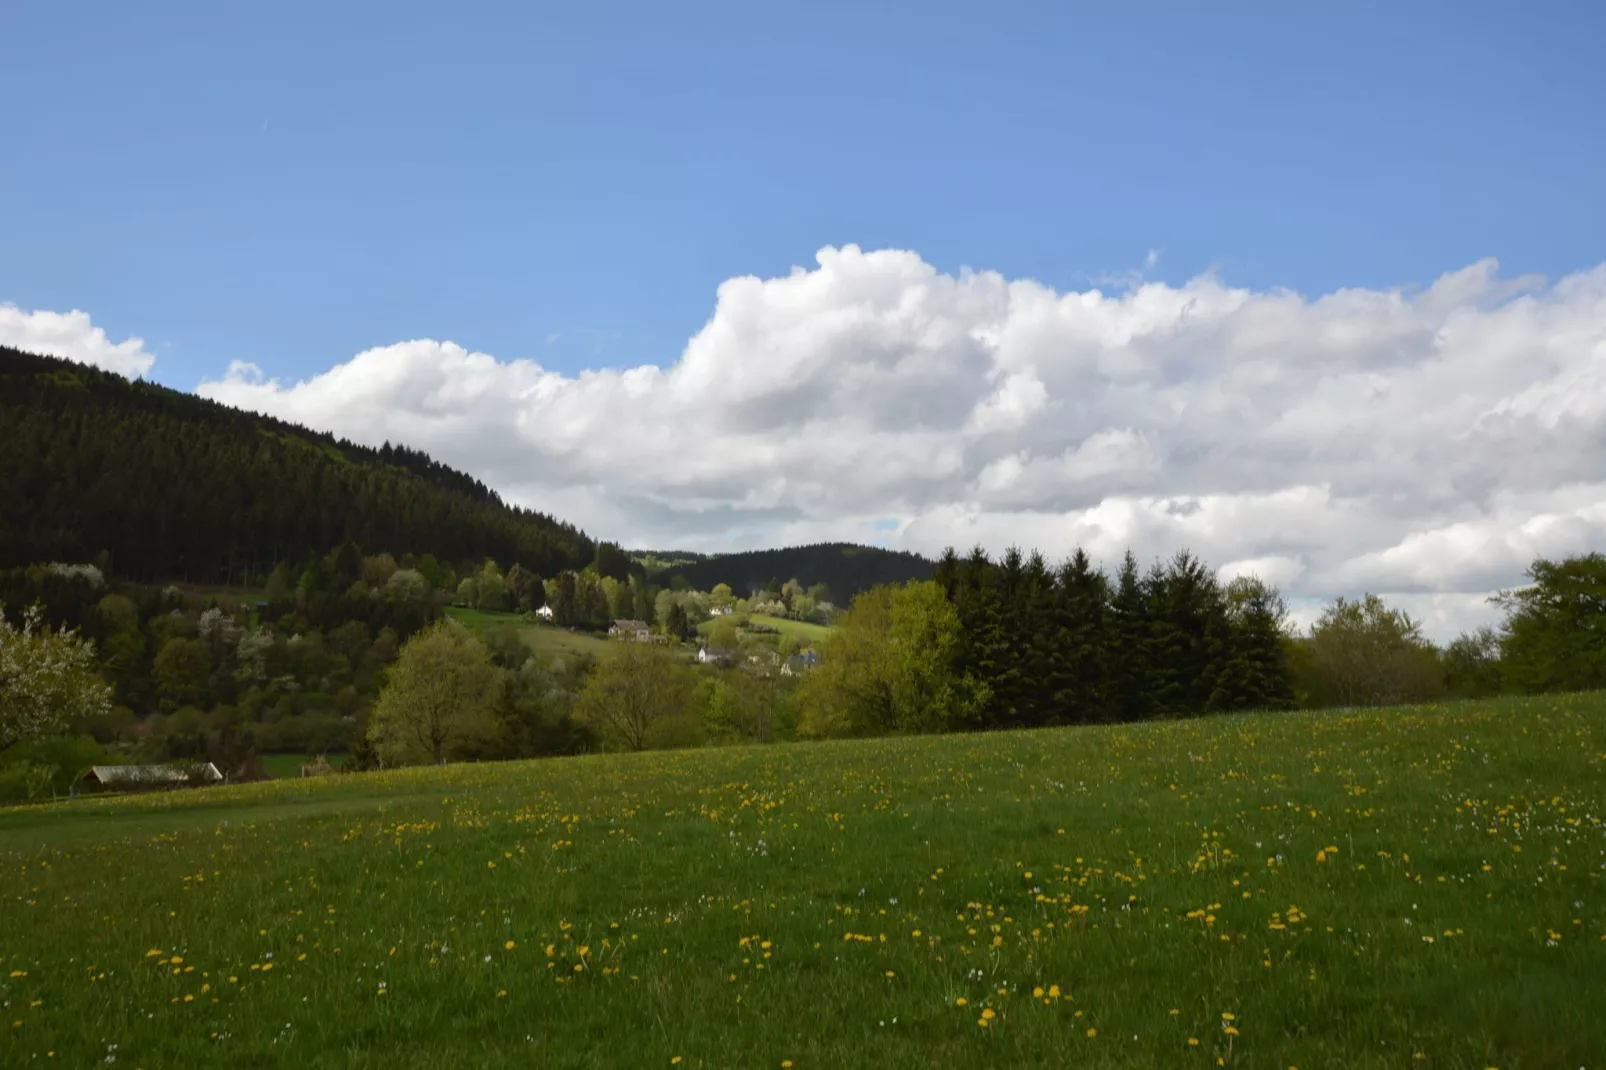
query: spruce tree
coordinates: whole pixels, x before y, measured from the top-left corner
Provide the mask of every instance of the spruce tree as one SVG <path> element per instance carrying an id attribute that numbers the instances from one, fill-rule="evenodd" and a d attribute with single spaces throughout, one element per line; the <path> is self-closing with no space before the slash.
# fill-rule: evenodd
<path id="1" fill-rule="evenodd" d="M 1053 720 L 1057 723 L 1087 723 L 1111 719 L 1107 664 L 1110 656 L 1108 581 L 1092 565 L 1086 553 L 1079 547 L 1060 569 L 1055 589 L 1053 631 L 1055 638 L 1050 683 Z"/>
<path id="2" fill-rule="evenodd" d="M 1021 679 L 1016 724 L 1038 726 L 1054 722 L 1053 686 L 1059 645 L 1056 629 L 1056 598 L 1055 579 L 1040 552 L 1033 551 L 1025 561 L 1018 598 L 1021 606 L 1019 636 L 1015 646 Z"/>
<path id="3" fill-rule="evenodd" d="M 1231 631 L 1230 653 L 1216 684 L 1210 707 L 1222 709 L 1287 709 L 1294 705 L 1294 696 L 1285 635 L 1286 607 L 1279 593 L 1255 577 L 1240 577 L 1228 583 L 1225 594 Z"/>
<path id="4" fill-rule="evenodd" d="M 1123 721 L 1139 720 L 1148 714 L 1150 708 L 1149 685 L 1149 608 L 1145 584 L 1140 576 L 1135 556 L 1128 550 L 1125 555 L 1109 603 L 1109 626 L 1106 631 L 1105 660 L 1108 685 L 1108 709 L 1112 719 Z"/>

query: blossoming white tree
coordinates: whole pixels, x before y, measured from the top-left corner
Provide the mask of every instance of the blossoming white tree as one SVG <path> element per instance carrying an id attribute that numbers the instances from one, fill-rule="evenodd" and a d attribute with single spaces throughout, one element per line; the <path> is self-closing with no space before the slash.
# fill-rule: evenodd
<path id="1" fill-rule="evenodd" d="M 0 607 L 0 748 L 64 730 L 74 717 L 109 713 L 112 692 L 100 677 L 93 642 L 77 635 L 76 630 L 51 631 L 44 623 L 41 608 L 35 605 L 22 612 L 20 626 L 11 622 Z"/>

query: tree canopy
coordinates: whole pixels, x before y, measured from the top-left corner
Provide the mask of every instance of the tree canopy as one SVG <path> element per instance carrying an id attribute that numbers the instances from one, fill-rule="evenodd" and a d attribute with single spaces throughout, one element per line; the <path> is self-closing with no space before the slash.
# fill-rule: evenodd
<path id="1" fill-rule="evenodd" d="M 373 710 L 368 735 L 380 759 L 387 765 L 443 763 L 484 745 L 495 735 L 498 673 L 485 644 L 465 628 L 449 620 L 441 620 L 405 643 Z"/>
<path id="2" fill-rule="evenodd" d="M 51 630 L 37 605 L 23 611 L 19 624 L 9 620 L 0 604 L 0 748 L 62 732 L 75 717 L 107 713 L 110 707 L 110 690 L 100 678 L 93 643 L 66 629 Z"/>

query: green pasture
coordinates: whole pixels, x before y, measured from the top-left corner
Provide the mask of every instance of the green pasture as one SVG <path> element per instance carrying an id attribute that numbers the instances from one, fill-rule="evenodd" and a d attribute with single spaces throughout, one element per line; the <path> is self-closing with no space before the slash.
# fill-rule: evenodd
<path id="1" fill-rule="evenodd" d="M 749 618 L 753 624 L 761 624 L 775 629 L 781 635 L 794 637 L 802 644 L 817 644 L 832 632 L 832 628 L 812 623 L 758 614 L 754 614 Z M 719 621 L 727 618 L 712 618 L 697 625 L 698 634 L 706 636 Z"/>
<path id="2" fill-rule="evenodd" d="M 1606 1035 L 1606 697 L 1594 694 L 1370 711 L 1227 716 L 1171 723 L 571 758 L 280 781 L 0 811 L 0 1065 L 171 1067 L 1086 1067 L 1599 1067 Z"/>

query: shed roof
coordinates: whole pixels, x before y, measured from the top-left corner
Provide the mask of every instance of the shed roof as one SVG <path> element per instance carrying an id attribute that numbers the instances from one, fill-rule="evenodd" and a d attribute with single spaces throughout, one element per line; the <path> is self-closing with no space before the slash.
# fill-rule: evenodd
<path id="1" fill-rule="evenodd" d="M 224 778 L 213 762 L 192 764 L 108 765 L 93 765 L 85 775 L 84 779 L 92 779 L 103 784 L 143 784 L 188 783 L 193 772 L 202 781 L 219 781 Z"/>

